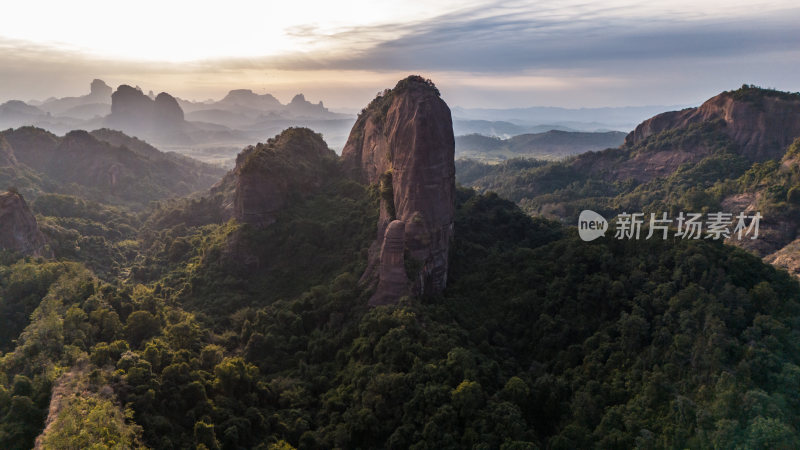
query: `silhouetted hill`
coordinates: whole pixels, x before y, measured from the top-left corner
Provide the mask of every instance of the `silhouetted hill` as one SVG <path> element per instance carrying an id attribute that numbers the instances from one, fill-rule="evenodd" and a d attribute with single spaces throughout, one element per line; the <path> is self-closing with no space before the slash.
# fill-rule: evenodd
<path id="1" fill-rule="evenodd" d="M 31 124 L 42 120 L 46 118 L 47 114 L 43 111 L 35 106 L 31 106 L 21 101 L 15 100 L 11 100 L 0 105 L 0 128 L 11 128 Z"/>
<path id="2" fill-rule="evenodd" d="M 54 182 L 58 185 L 38 186 L 42 191 L 79 193 L 95 200 L 110 203 L 146 204 L 150 201 L 169 197 L 189 194 L 196 191 L 206 189 L 223 175 L 223 170 L 177 155 L 164 154 L 146 143 L 112 130 L 98 130 L 91 134 L 84 131 L 73 131 L 61 138 L 44 130 L 31 127 L 24 127 L 14 130 L 8 130 L 1 133 L 19 163 Z"/>
<path id="3" fill-rule="evenodd" d="M 142 91 L 126 85 L 121 85 L 112 95 L 111 113 L 104 121 L 110 128 L 119 129 L 129 134 L 163 143 L 191 143 L 191 138 L 187 132 L 189 128 L 187 123 L 184 119 L 184 114 L 177 101 L 167 93 L 160 93 L 154 100 L 147 96 Z"/>
<path id="4" fill-rule="evenodd" d="M 103 80 L 96 79 L 91 82 L 89 94 L 76 97 L 67 97 L 47 100 L 40 105 L 39 108 L 54 115 L 82 118 L 92 118 L 96 114 L 88 115 L 92 113 L 102 112 L 102 116 L 108 115 L 108 107 L 111 103 L 112 88 L 107 85 Z"/>

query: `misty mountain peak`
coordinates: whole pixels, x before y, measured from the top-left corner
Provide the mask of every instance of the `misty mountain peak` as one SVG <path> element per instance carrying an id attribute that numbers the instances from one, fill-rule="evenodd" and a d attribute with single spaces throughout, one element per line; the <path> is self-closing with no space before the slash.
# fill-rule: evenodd
<path id="1" fill-rule="evenodd" d="M 156 97 L 154 103 L 154 107 L 155 121 L 164 122 L 172 124 L 178 124 L 184 121 L 184 114 L 176 99 L 166 92 L 161 92 Z"/>
<path id="2" fill-rule="evenodd" d="M 185 125 L 184 114 L 182 109 L 175 98 L 164 92 L 160 93 L 154 100 L 143 93 L 140 89 L 125 85 L 121 85 L 112 95 L 111 113 L 106 119 L 106 125 L 137 135 L 149 137 L 156 136 L 160 138 L 175 141 L 186 141 L 183 131 Z"/>
<path id="3" fill-rule="evenodd" d="M 219 102 L 225 104 L 229 104 L 254 108 L 276 108 L 281 106 L 280 102 L 272 95 L 268 93 L 261 95 L 258 94 L 249 89 L 236 89 L 228 92 L 228 94 Z"/>
<path id="4" fill-rule="evenodd" d="M 294 96 L 291 101 L 287 106 L 287 109 L 293 114 L 297 116 L 313 116 L 322 113 L 327 113 L 328 111 L 321 101 L 317 104 L 311 103 L 305 98 L 304 94 L 301 93 Z"/>
<path id="5" fill-rule="evenodd" d="M 102 80 L 98 79 L 94 79 L 91 83 L 90 88 L 90 95 L 93 97 L 98 97 L 107 98 L 111 96 L 113 89 L 109 86 Z"/>

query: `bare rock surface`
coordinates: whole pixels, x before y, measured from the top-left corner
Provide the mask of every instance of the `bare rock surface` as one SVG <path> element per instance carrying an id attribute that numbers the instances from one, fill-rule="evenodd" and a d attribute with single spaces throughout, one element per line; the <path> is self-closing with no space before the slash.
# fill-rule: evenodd
<path id="1" fill-rule="evenodd" d="M 402 221 L 404 231 L 404 265 L 411 273 L 412 292 L 418 296 L 442 291 L 446 287 L 449 245 L 453 232 L 455 189 L 454 140 L 450 110 L 431 82 L 415 75 L 400 81 L 395 88 L 380 95 L 361 113 L 341 154 L 345 164 L 361 182 L 380 185 L 382 200 L 375 247 L 381 248 L 381 252 L 371 252 L 368 268 L 362 280 L 378 279 L 378 289 L 370 304 L 385 303 L 400 297 L 385 287 L 396 284 L 396 272 L 392 272 L 392 281 L 387 283 L 384 267 L 385 237 L 389 236 L 387 227 L 395 221 Z"/>

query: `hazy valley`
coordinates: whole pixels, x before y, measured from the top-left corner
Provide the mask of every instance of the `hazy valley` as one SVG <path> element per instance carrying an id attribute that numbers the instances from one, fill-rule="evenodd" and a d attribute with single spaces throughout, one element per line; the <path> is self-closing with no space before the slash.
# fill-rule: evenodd
<path id="1" fill-rule="evenodd" d="M 10 100 L 0 105 L 0 129 L 33 126 L 61 135 L 77 129 L 90 129 L 110 128 L 144 140 L 162 150 L 186 155 L 204 162 L 228 168 L 233 166 L 236 155 L 243 146 L 269 138 L 289 127 L 306 127 L 322 133 L 330 147 L 340 153 L 357 118 L 351 114 L 332 111 L 321 102 L 311 103 L 301 94 L 295 95 L 289 103 L 283 104 L 273 95 L 256 93 L 248 89 L 233 89 L 219 100 L 194 101 L 174 97 L 167 93 L 144 92 L 141 88 L 122 84 L 115 90 L 98 78 L 91 83 L 89 94 L 35 101 Z M 555 158 L 618 145 L 617 140 L 635 124 L 666 107 L 636 107 L 571 109 L 542 107 L 523 109 L 495 109 L 457 108 L 453 120 L 458 156 L 475 158 L 495 162 L 518 156 Z M 502 139 L 517 138 L 513 145 L 499 149 L 493 139 L 476 140 L 472 135 Z M 545 134 L 537 138 L 523 139 L 518 135 Z"/>

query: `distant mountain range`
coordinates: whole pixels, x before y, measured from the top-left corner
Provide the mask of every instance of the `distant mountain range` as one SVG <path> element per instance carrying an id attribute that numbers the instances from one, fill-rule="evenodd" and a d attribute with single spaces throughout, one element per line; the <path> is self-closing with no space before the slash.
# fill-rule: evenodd
<path id="1" fill-rule="evenodd" d="M 623 144 L 626 134 L 618 131 L 600 132 L 578 132 L 555 130 L 551 130 L 542 133 L 524 134 L 518 135 L 508 139 L 504 139 L 476 134 L 472 134 L 456 137 L 456 157 L 465 157 L 486 160 L 501 160 L 518 157 L 530 157 L 544 159 L 554 159 L 586 152 L 618 147 Z"/>
<path id="2" fill-rule="evenodd" d="M 509 137 L 516 134 L 540 132 L 555 129 L 566 131 L 629 131 L 645 119 L 664 111 L 684 108 L 686 105 L 654 105 L 648 106 L 586 108 L 535 107 L 502 109 L 484 108 L 467 108 L 453 107 L 452 112 L 454 119 L 454 130 L 457 135 L 462 134 L 477 133 L 502 137 Z M 488 133 L 472 127 L 493 127 L 497 132 Z"/>
<path id="3" fill-rule="evenodd" d="M 235 154 L 243 147 L 257 141 L 263 141 L 289 127 L 309 127 L 322 134 L 333 149 L 341 150 L 356 119 L 356 115 L 332 112 L 322 102 L 312 103 L 299 93 L 286 105 L 270 94 L 258 94 L 248 89 L 233 89 L 220 100 L 199 102 L 178 98 L 164 92 L 157 95 L 150 91 L 146 93 L 137 86 L 121 85 L 115 90 L 97 78 L 90 84 L 90 92 L 85 95 L 24 102 L 15 99 L 0 105 L 0 129 L 33 126 L 61 135 L 76 129 L 112 128 L 147 141 L 161 149 L 175 151 L 209 162 L 232 166 Z M 455 136 L 477 134 L 505 139 L 520 135 L 543 133 L 553 130 L 568 132 L 588 132 L 629 131 L 646 118 L 670 108 L 662 106 L 572 109 L 549 107 L 498 109 L 471 109 L 454 107 L 452 111 Z M 557 154 L 571 154 L 586 151 L 581 146 L 556 150 Z M 573 140 L 582 140 L 587 136 L 572 136 Z M 590 149 L 605 148 L 591 145 Z"/>
<path id="4" fill-rule="evenodd" d="M 43 102 L 12 100 L 0 105 L 0 129 L 33 126 L 42 128 L 56 134 L 64 134 L 76 129 L 112 128 L 148 141 L 161 148 L 177 151 L 211 162 L 223 161 L 231 165 L 233 156 L 245 145 L 264 140 L 291 126 L 307 126 L 323 133 L 334 148 L 341 148 L 355 119 L 353 115 L 331 112 L 322 102 L 310 103 L 303 94 L 296 95 L 286 106 L 269 94 L 260 95 L 245 89 L 232 90 L 220 101 L 197 102 L 176 98 L 165 92 L 156 95 L 151 91 L 147 94 L 139 87 L 121 85 L 115 91 L 103 81 L 95 79 L 91 84 L 90 92 L 82 96 L 47 99 Z"/>

